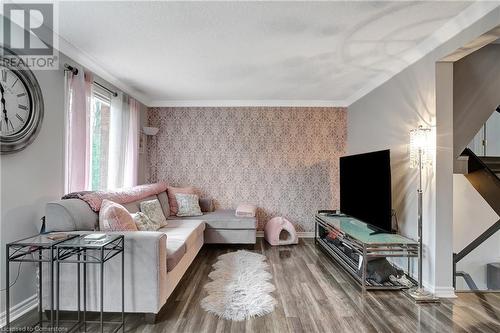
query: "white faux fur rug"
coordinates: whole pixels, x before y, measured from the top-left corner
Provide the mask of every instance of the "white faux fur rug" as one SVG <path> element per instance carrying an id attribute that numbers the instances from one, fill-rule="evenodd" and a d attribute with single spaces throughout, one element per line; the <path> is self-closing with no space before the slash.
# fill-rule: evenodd
<path id="1" fill-rule="evenodd" d="M 220 255 L 217 262 L 213 265 L 214 270 L 208 276 L 213 280 L 204 286 L 209 295 L 201 301 L 202 308 L 208 312 L 216 315 L 221 318 L 236 321 L 240 321 L 257 316 L 262 316 L 272 312 L 276 304 L 275 299 L 269 294 L 275 290 L 274 285 L 268 281 L 272 278 L 272 274 L 265 270 L 270 266 L 265 262 L 266 257 L 264 255 L 242 250 Z"/>

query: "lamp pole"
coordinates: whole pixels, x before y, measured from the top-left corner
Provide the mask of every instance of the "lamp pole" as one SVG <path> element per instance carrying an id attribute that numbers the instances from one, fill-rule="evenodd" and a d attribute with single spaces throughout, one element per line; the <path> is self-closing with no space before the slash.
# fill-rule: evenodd
<path id="1" fill-rule="evenodd" d="M 423 284 L 423 212 L 423 193 L 422 174 L 422 170 L 424 167 L 423 154 L 425 154 L 423 144 L 428 145 L 426 135 L 427 132 L 419 132 L 422 131 L 428 131 L 420 127 L 416 130 L 417 135 L 423 136 L 426 140 L 422 140 L 422 137 L 419 138 L 416 149 L 417 155 L 417 166 L 419 170 L 419 177 L 417 193 L 418 216 L 417 220 L 418 224 L 417 228 L 418 230 L 418 242 L 419 246 L 418 253 L 418 287 L 412 288 L 408 293 L 418 302 L 434 302 L 439 301 L 432 294 L 424 289 Z"/>
<path id="2" fill-rule="evenodd" d="M 422 178 L 422 148 L 418 148 L 418 154 L 419 182 L 419 186 L 417 190 L 418 204 L 418 240 L 419 244 L 418 263 L 419 264 L 418 271 L 419 289 L 420 292 L 424 290 L 423 287 L 422 277 L 423 275 L 423 248 L 422 237 L 423 205 L 423 201 Z"/>

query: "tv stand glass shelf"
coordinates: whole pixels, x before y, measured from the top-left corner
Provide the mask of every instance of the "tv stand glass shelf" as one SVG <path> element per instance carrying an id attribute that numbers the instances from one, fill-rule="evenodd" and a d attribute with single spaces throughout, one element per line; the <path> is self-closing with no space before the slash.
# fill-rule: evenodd
<path id="1" fill-rule="evenodd" d="M 407 258 L 407 273 L 409 270 L 411 257 L 418 257 L 418 242 L 397 234 L 388 233 L 369 224 L 347 215 L 341 214 L 325 214 L 321 213 L 315 215 L 315 242 L 349 273 L 361 286 L 363 291 L 370 290 L 401 290 L 409 287 L 395 282 L 388 281 L 383 283 L 378 283 L 368 277 L 367 270 L 368 263 L 375 258 L 383 258 L 400 257 Z M 414 283 L 414 280 L 408 279 Z"/>

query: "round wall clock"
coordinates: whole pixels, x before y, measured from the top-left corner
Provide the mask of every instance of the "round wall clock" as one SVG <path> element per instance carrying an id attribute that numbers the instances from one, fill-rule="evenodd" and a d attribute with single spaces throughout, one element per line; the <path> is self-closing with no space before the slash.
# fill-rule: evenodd
<path id="1" fill-rule="evenodd" d="M 0 112 L 0 137 L 1 153 L 4 154 L 16 152 L 21 150 L 28 146 L 36 137 L 40 129 L 43 118 L 44 108 L 44 104 L 42 94 L 38 82 L 30 69 L 24 65 L 16 55 L 11 51 L 5 48 L 1 48 L 2 52 L 0 56 L 0 91 L 1 95 Z M 2 55 L 8 55 L 6 58 Z"/>

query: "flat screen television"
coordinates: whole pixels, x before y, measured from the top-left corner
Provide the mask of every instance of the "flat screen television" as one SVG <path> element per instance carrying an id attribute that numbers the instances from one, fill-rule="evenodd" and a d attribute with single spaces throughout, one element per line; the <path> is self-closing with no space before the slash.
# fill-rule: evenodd
<path id="1" fill-rule="evenodd" d="M 379 151 L 341 157 L 340 160 L 340 211 L 379 228 L 387 232 L 391 232 L 392 227 L 391 222 L 392 213 L 391 182 L 390 150 Z"/>

